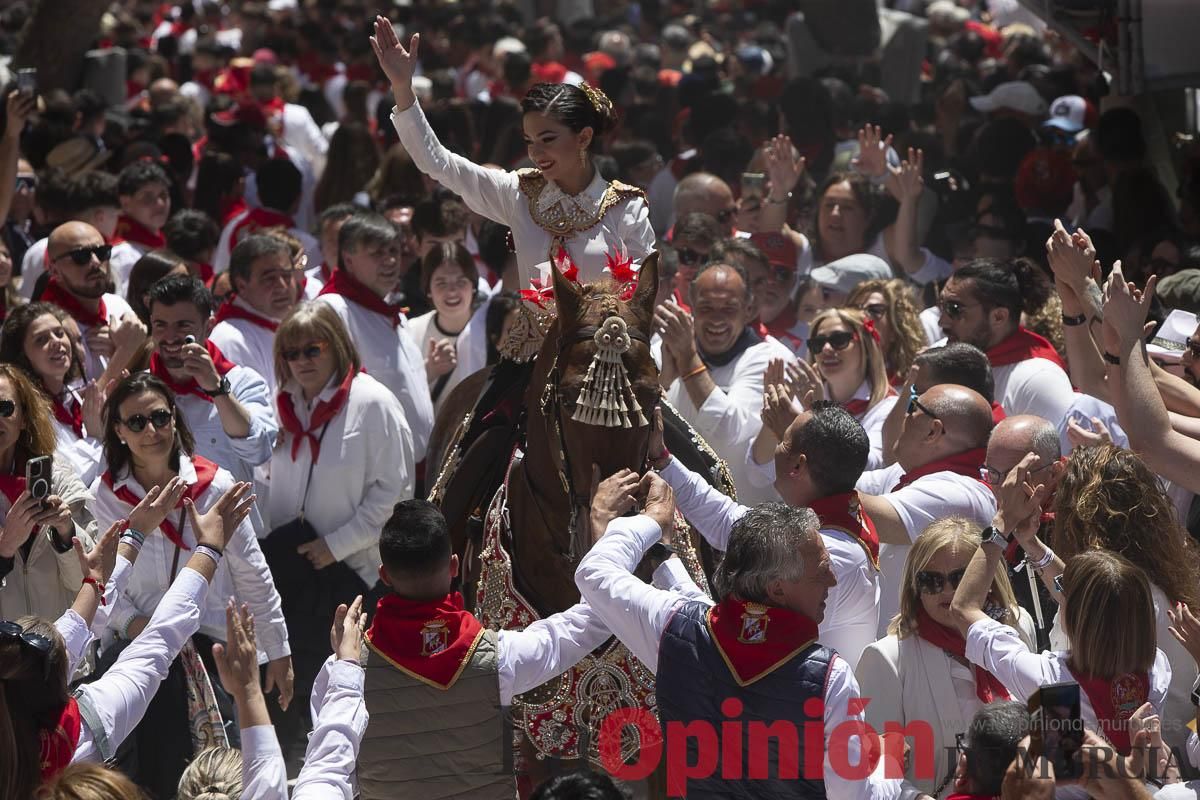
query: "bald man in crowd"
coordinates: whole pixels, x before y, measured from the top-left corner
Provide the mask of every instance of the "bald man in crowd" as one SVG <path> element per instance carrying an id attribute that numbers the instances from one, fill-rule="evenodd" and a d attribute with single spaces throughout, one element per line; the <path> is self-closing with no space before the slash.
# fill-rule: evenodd
<path id="1" fill-rule="evenodd" d="M 79 330 L 84 351 L 84 373 L 88 380 L 104 379 L 100 385 L 115 377 L 133 361 L 146 338 L 146 330 L 124 299 L 108 291 L 111 284 L 108 261 L 112 248 L 97 229 L 87 223 L 72 221 L 56 227 L 48 238 L 46 259 L 49 275 L 41 300 L 59 306 L 73 318 Z"/>
<path id="2" fill-rule="evenodd" d="M 991 404 L 976 391 L 954 384 L 939 384 L 918 395 L 910 391 L 903 423 L 892 449 L 897 462 L 889 467 L 864 473 L 857 486 L 863 506 L 875 524 L 881 545 L 880 559 L 881 581 L 880 636 L 886 635 L 886 625 L 898 610 L 898 597 L 904 561 L 910 545 L 932 521 L 949 516 L 964 516 L 985 527 L 990 524 L 996 509 L 994 496 L 981 477 L 993 420 Z"/>
<path id="3" fill-rule="evenodd" d="M 728 184 L 718 176 L 703 171 L 689 175 L 680 181 L 674 192 L 672 225 L 690 213 L 699 212 L 708 214 L 717 220 L 724 236 L 732 235 L 733 225 L 737 210 L 732 191 Z"/>

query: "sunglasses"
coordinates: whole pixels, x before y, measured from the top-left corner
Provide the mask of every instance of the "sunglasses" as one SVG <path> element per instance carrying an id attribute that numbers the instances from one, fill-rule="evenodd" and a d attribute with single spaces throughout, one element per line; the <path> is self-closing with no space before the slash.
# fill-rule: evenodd
<path id="1" fill-rule="evenodd" d="M 16 404 L 14 400 L 8 399 L 0 400 L 0 418 L 8 418 L 12 417 L 16 409 Z"/>
<path id="2" fill-rule="evenodd" d="M 886 304 L 867 304 L 860 309 L 875 320 L 879 321 L 883 319 L 887 312 L 887 308 Z"/>
<path id="3" fill-rule="evenodd" d="M 961 302 L 953 300 L 940 300 L 938 305 L 942 312 L 951 319 L 957 320 L 962 317 L 967 309 L 976 306 L 980 304 L 965 304 Z"/>
<path id="4" fill-rule="evenodd" d="M 291 348 L 282 350 L 281 355 L 286 362 L 294 362 L 302 359 L 309 360 L 314 360 L 322 355 L 329 347 L 328 342 L 315 342 L 303 348 Z"/>
<path id="5" fill-rule="evenodd" d="M 167 409 L 157 409 L 148 415 L 136 414 L 123 421 L 125 426 L 135 433 L 140 433 L 144 431 L 148 424 L 152 424 L 157 431 L 169 426 L 173 418 L 173 412 Z"/>
<path id="6" fill-rule="evenodd" d="M 108 260 L 112 251 L 112 246 L 105 244 L 95 246 L 79 248 L 59 255 L 53 260 L 56 261 L 69 257 L 77 266 L 84 266 L 89 264 L 93 255 L 102 263 Z"/>
<path id="7" fill-rule="evenodd" d="M 50 662 L 48 657 L 52 648 L 52 643 L 50 639 L 39 634 L 25 631 L 21 625 L 13 621 L 5 620 L 0 620 L 0 640 L 18 641 L 22 647 L 26 647 L 40 654 L 45 660 L 45 679 L 49 680 Z"/>
<path id="8" fill-rule="evenodd" d="M 916 390 L 915 386 L 910 387 L 910 393 L 907 411 L 907 414 L 911 416 L 917 409 L 932 419 L 939 419 L 938 415 L 931 411 L 918 400 L 919 396 Z"/>
<path id="9" fill-rule="evenodd" d="M 957 589 L 965 573 L 965 567 L 953 571 L 947 574 L 931 571 L 918 571 L 916 575 L 916 588 L 920 593 L 928 595 L 937 595 L 943 592 L 948 581 L 951 589 Z"/>
<path id="10" fill-rule="evenodd" d="M 707 254 L 698 252 L 690 248 L 682 248 L 677 251 L 680 263 L 689 266 L 695 266 L 700 264 L 707 258 Z"/>
<path id="11" fill-rule="evenodd" d="M 827 343 L 836 351 L 845 350 L 851 343 L 857 339 L 857 334 L 849 331 L 837 331 L 826 335 L 817 335 L 808 339 L 807 344 L 810 353 L 817 354 L 823 351 Z"/>

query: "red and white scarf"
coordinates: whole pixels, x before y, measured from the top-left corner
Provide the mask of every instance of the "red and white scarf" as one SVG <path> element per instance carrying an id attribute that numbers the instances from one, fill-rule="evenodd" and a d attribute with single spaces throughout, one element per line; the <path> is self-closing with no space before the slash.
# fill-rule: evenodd
<path id="1" fill-rule="evenodd" d="M 233 319 L 243 320 L 274 333 L 279 328 L 279 322 L 272 320 L 246 308 L 235 302 L 236 295 L 232 294 L 224 301 L 215 314 L 215 323 Z"/>
<path id="2" fill-rule="evenodd" d="M 940 472 L 947 471 L 977 480 L 986 485 L 982 480 L 980 470 L 986 459 L 986 448 L 975 448 L 931 462 L 904 474 L 898 483 L 890 491 L 896 491 L 909 485 L 922 477 Z"/>
<path id="3" fill-rule="evenodd" d="M 260 207 L 250 209 L 246 214 L 234 227 L 231 233 L 230 244 L 231 248 L 235 247 L 243 237 L 253 234 L 262 229 L 274 227 L 282 227 L 286 229 L 290 229 L 295 227 L 293 218 L 285 213 Z"/>
<path id="4" fill-rule="evenodd" d="M 403 307 L 399 304 L 389 304 L 375 292 L 359 281 L 344 268 L 337 268 L 332 277 L 321 290 L 320 295 L 333 294 L 339 295 L 373 312 L 389 317 L 393 328 L 398 327 L 403 316 Z"/>
<path id="5" fill-rule="evenodd" d="M 922 606 L 918 612 L 918 634 L 920 638 L 939 648 L 966 661 L 966 639 L 956 630 L 942 625 L 934 620 Z M 974 670 L 976 694 L 980 701 L 986 704 L 994 701 L 1011 699 L 1008 690 L 993 674 L 979 665 L 971 664 Z"/>
<path id="6" fill-rule="evenodd" d="M 1050 342 L 1043 337 L 1023 327 L 1019 327 L 1014 333 L 996 345 L 987 350 L 986 354 L 993 368 L 1010 365 L 1034 358 L 1042 358 L 1053 362 L 1061 368 L 1065 368 L 1061 358 Z"/>
<path id="7" fill-rule="evenodd" d="M 282 390 L 277 396 L 277 406 L 281 426 L 293 437 L 290 452 L 293 462 L 297 459 L 301 443 L 306 440 L 310 443 L 313 464 L 319 459 L 320 445 L 316 432 L 338 415 L 347 402 L 355 374 L 354 369 L 349 369 L 331 399 L 319 402 L 312 413 L 307 427 L 302 426 L 295 411 L 291 394 Z"/>
<path id="8" fill-rule="evenodd" d="M 484 631 L 479 620 L 465 609 L 461 593 L 451 593 L 436 601 L 422 603 L 405 599 L 393 593 L 379 600 L 372 624 L 366 635 L 368 645 L 394 667 L 424 683 L 443 690 L 451 688 L 469 661 Z"/>
<path id="9" fill-rule="evenodd" d="M 93 312 L 84 306 L 80 300 L 59 284 L 56 278 L 50 277 L 46 284 L 40 300 L 57 306 L 67 312 L 79 325 L 87 327 L 102 327 L 109 324 L 106 306 L 103 297 L 99 300 L 97 310 Z"/>
<path id="10" fill-rule="evenodd" d="M 879 539 L 873 522 L 862 507 L 857 491 L 837 494 L 813 501 L 808 505 L 819 517 L 821 529 L 832 529 L 844 532 L 857 540 L 867 553 L 875 569 L 879 570 Z"/>
<path id="11" fill-rule="evenodd" d="M 114 245 L 125 242 L 150 250 L 160 249 L 166 247 L 166 238 L 160 231 L 153 231 L 131 217 L 122 214 L 119 218 L 110 244 Z"/>

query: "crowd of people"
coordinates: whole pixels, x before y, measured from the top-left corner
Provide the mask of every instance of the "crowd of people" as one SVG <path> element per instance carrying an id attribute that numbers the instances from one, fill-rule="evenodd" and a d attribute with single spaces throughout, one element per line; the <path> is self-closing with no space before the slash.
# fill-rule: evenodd
<path id="1" fill-rule="evenodd" d="M 112 56 L 85 64 L 84 87 L 29 87 L 15 62 L 6 67 L 0 169 L 0 797 L 96 800 L 274 798 L 626 798 L 633 787 L 597 771 L 557 774 L 535 788 L 517 770 L 507 709 L 614 637 L 657 679 L 654 709 L 666 736 L 666 796 L 887 798 L 1196 797 L 1200 789 L 1200 148 L 1186 135 L 1167 142 L 1076 48 L 1016 2 L 968 0 L 822 3 L 514 2 L 401 3 L 377 11 L 349 1 L 114 0 L 94 41 Z M 644 469 L 601 475 L 581 501 L 592 549 L 560 555 L 580 602 L 516 631 L 487 629 L 464 603 L 464 555 L 430 492 L 486 422 L 519 431 L 523 393 L 562 280 L 597 286 L 647 326 L 624 343 L 652 353 L 658 381 L 636 382 L 624 427 L 646 426 Z M 1059 683 L 1078 686 L 1075 764 L 1048 754 L 1031 702 Z M 724 465 L 735 496 L 665 447 L 663 415 L 686 421 Z M 672 543 L 685 522 L 719 555 L 711 576 L 689 572 Z M 760 721 L 820 726 L 822 735 L 755 751 Z M 0 52 L 12 52 L 37 3 L 0 9 Z M 751 720 L 748 740 L 718 744 L 679 724 L 725 730 L 732 718 Z M 846 724 L 905 737 L 837 739 Z M 571 424 L 609 425 L 581 399 Z M 651 257 L 658 291 L 633 293 Z M 845 764 L 879 764 L 851 778 Z"/>

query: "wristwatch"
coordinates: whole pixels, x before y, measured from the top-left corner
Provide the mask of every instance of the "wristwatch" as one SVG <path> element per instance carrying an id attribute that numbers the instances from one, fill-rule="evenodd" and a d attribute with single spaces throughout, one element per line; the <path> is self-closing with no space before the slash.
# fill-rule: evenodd
<path id="1" fill-rule="evenodd" d="M 1200 707 L 1200 674 L 1193 684 L 1190 694 L 1192 705 Z"/>
<path id="2" fill-rule="evenodd" d="M 220 382 L 215 390 L 202 390 L 210 397 L 215 397 L 227 395 L 231 392 L 231 384 L 227 376 L 221 376 Z"/>
<path id="3" fill-rule="evenodd" d="M 981 542 L 994 544 L 1003 550 L 1012 540 L 1012 534 L 1006 535 L 994 526 L 989 526 L 981 532 Z"/>

